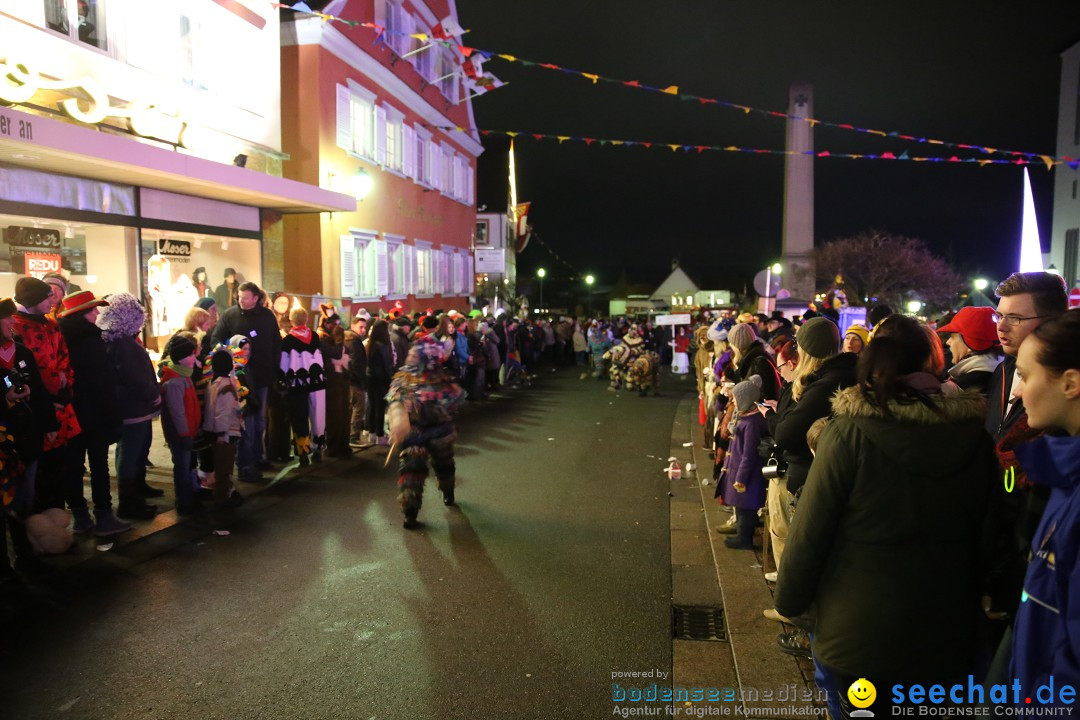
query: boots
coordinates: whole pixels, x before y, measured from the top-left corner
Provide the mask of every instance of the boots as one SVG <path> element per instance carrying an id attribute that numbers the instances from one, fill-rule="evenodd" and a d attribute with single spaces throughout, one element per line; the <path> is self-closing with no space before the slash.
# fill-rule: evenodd
<path id="1" fill-rule="evenodd" d="M 404 510 L 404 521 L 403 526 L 407 529 L 414 529 L 420 527 L 420 524 L 417 520 L 418 510 L 411 508 Z"/>
<path id="2" fill-rule="evenodd" d="M 447 490 L 443 490 L 443 499 L 444 505 L 449 506 L 455 506 L 455 499 L 454 488 L 452 487 Z"/>
<path id="3" fill-rule="evenodd" d="M 98 537 L 106 537 L 123 533 L 129 531 L 132 527 L 131 525 L 118 519 L 113 513 L 111 509 L 95 510 L 95 514 L 96 522 L 93 529 L 93 534 Z"/>
<path id="4" fill-rule="evenodd" d="M 80 535 L 90 533 L 94 526 L 94 522 L 91 518 L 89 510 L 86 506 L 79 508 L 72 508 L 72 513 L 74 518 L 73 529 L 74 533 Z"/>

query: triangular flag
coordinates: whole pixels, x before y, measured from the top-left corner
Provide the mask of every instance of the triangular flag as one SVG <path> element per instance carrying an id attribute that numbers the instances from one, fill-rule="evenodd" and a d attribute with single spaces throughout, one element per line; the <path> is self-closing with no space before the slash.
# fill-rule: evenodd
<path id="1" fill-rule="evenodd" d="M 422 42 L 426 42 L 429 40 L 429 36 L 424 33 L 415 33 L 408 36 L 415 39 L 416 39 Z"/>
<path id="2" fill-rule="evenodd" d="M 295 2 L 290 8 L 298 12 L 313 13 L 313 12 L 309 5 L 305 2 Z"/>
<path id="3" fill-rule="evenodd" d="M 880 157 L 883 159 L 896 159 L 896 157 L 893 153 L 889 152 L 884 152 Z"/>
<path id="4" fill-rule="evenodd" d="M 635 81 L 627 81 L 623 82 L 623 84 L 631 87 L 640 87 L 640 83 L 638 81 L 634 80 Z"/>
<path id="5" fill-rule="evenodd" d="M 432 36 L 437 39 L 442 40 L 449 40 L 454 36 L 462 35 L 465 31 L 456 21 L 452 16 L 448 16 L 435 25 L 432 29 Z"/>
<path id="6" fill-rule="evenodd" d="M 585 73 L 581 73 L 582 76 L 590 80 L 595 84 L 596 84 L 600 76 L 593 74 Z"/>
<path id="7" fill-rule="evenodd" d="M 910 159 L 909 158 L 908 151 L 904 150 L 902 153 L 899 157 L 899 159 L 904 160 Z"/>
<path id="8" fill-rule="evenodd" d="M 1067 161 L 1067 163 L 1066 163 L 1071 169 L 1076 170 L 1080 167 L 1080 161 L 1074 160 L 1072 161 Z"/>
<path id="9" fill-rule="evenodd" d="M 515 56 L 503 54 L 499 54 L 498 57 L 502 59 L 506 60 L 510 62 L 515 62 L 518 60 Z"/>
<path id="10" fill-rule="evenodd" d="M 672 85 L 662 90 L 661 92 L 668 94 L 674 95 L 678 95 L 679 90 L 678 86 Z"/>
<path id="11" fill-rule="evenodd" d="M 827 151 L 821 151 L 823 152 L 819 152 L 817 156 L 820 157 L 829 157 L 831 152 Z"/>
<path id="12" fill-rule="evenodd" d="M 557 141 L 561 144 L 567 140 L 571 139 L 570 138 L 569 136 L 557 136 Z"/>
<path id="13" fill-rule="evenodd" d="M 675 144 L 670 144 L 667 146 L 673 150 L 671 151 L 676 151 L 682 146 Z"/>
<path id="14" fill-rule="evenodd" d="M 1052 157 L 1046 155 L 1042 155 L 1041 158 L 1049 171 L 1052 169 L 1055 163 Z"/>

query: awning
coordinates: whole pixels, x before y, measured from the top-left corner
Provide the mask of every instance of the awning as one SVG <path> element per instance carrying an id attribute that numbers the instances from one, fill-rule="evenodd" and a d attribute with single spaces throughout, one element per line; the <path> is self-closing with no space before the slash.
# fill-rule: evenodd
<path id="1" fill-rule="evenodd" d="M 356 211 L 357 200 L 352 196 L 327 190 L 319 187 L 181 153 L 70 123 L 0 107 L 0 163 L 31 168 L 38 170 L 166 191 L 290 213 Z"/>

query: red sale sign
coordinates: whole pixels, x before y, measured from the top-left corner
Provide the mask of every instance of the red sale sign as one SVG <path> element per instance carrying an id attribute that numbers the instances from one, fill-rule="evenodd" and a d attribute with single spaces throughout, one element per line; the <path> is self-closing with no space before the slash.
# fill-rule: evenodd
<path id="1" fill-rule="evenodd" d="M 62 259 L 61 255 L 31 252 L 24 253 L 25 261 L 25 273 L 39 279 L 49 272 L 55 272 L 59 273 L 61 269 Z"/>

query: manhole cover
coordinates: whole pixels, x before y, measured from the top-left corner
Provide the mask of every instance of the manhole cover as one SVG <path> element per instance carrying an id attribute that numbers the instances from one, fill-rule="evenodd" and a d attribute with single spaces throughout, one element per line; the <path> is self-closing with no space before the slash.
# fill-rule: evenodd
<path id="1" fill-rule="evenodd" d="M 723 607 L 673 606 L 672 610 L 673 624 L 673 638 L 706 641 L 727 641 L 726 629 L 724 622 Z"/>

